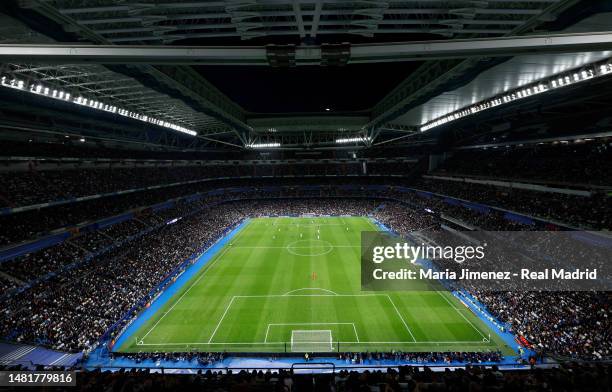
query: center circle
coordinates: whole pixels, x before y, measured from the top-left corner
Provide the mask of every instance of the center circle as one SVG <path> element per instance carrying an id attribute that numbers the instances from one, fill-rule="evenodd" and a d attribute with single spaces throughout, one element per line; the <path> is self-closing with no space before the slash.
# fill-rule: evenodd
<path id="1" fill-rule="evenodd" d="M 333 246 L 330 242 L 322 240 L 316 240 L 300 240 L 292 242 L 286 246 L 287 251 L 292 254 L 300 256 L 318 256 L 327 254 L 333 250 Z"/>

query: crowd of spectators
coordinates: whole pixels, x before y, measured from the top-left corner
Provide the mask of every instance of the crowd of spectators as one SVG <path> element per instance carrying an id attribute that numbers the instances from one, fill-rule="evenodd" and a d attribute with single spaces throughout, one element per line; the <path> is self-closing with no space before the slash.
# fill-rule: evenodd
<path id="1" fill-rule="evenodd" d="M 608 138 L 578 142 L 558 142 L 554 144 L 548 144 L 481 149 L 459 150 L 446 160 L 441 168 L 437 170 L 437 174 L 450 174 L 458 176 L 474 176 L 497 179 L 524 180 L 530 182 L 536 182 L 552 184 L 589 186 L 590 185 L 601 185 L 608 186 L 612 185 L 612 179 L 609 174 L 612 170 L 612 139 Z"/>
<path id="2" fill-rule="evenodd" d="M 611 387 L 611 367 L 602 363 L 594 365 L 569 363 L 549 369 L 538 368 L 529 370 L 502 371 L 498 366 L 483 367 L 471 366 L 440 369 L 436 370 L 430 367 L 410 366 L 391 367 L 386 369 L 356 370 L 338 370 L 332 373 L 301 373 L 288 370 L 254 370 L 250 371 L 214 370 L 199 371 L 195 374 L 166 374 L 146 369 L 142 370 L 122 369 L 116 372 L 97 370 L 77 373 L 76 380 L 78 390 L 89 392 L 108 391 L 196 391 L 200 390 L 217 391 L 340 392 L 380 391 L 385 392 L 453 392 L 484 391 L 515 392 L 609 392 Z M 0 366 L 0 370 L 21 370 L 19 366 L 9 368 Z M 75 387 L 55 387 L 56 390 L 73 390 Z"/>
<path id="3" fill-rule="evenodd" d="M 144 230 L 148 226 L 137 218 L 135 219 L 131 219 L 108 227 L 100 231 L 102 234 L 107 236 L 116 240 L 133 236 Z"/>
<path id="4" fill-rule="evenodd" d="M 67 199 L 155 186 L 165 186 L 182 182 L 199 181 L 213 178 L 266 177 L 349 176 L 365 175 L 360 161 L 349 161 L 336 163 L 313 160 L 306 163 L 294 162 L 287 164 L 257 163 L 195 165 L 158 166 L 126 168 L 122 166 L 111 168 L 106 165 L 99 168 L 72 168 L 52 170 L 37 170 L 34 166 L 27 170 L 0 172 L 0 181 L 5 185 L 0 192 L 0 207 L 15 207 L 32 205 Z M 400 175 L 408 173 L 412 167 L 412 161 L 391 164 L 375 161 L 371 163 L 373 175 Z"/>
<path id="5" fill-rule="evenodd" d="M 345 362 L 348 365 L 375 365 L 385 361 L 392 361 L 397 363 L 432 364 L 439 365 L 457 363 L 468 363 L 472 364 L 489 363 L 498 363 L 502 361 L 503 357 L 502 353 L 498 351 L 478 352 L 409 352 L 394 351 L 390 352 L 365 352 L 345 353 L 339 354 L 338 359 Z"/>
<path id="6" fill-rule="evenodd" d="M 225 354 L 221 352 L 192 352 L 154 352 L 126 353 L 110 352 L 108 357 L 112 360 L 120 358 L 129 359 L 135 363 L 140 364 L 146 361 L 154 362 L 175 363 L 190 363 L 195 366 L 209 366 L 223 361 L 225 357 Z"/>
<path id="7" fill-rule="evenodd" d="M 140 300 L 144 298 L 171 272 L 197 250 L 219 236 L 225 228 L 239 220 L 241 216 L 231 207 L 220 213 L 208 209 L 183 219 L 172 225 L 164 225 L 139 238 L 134 238 L 123 245 L 44 282 L 39 283 L 17 295 L 8 297 L 0 314 L 0 335 L 19 341 L 33 342 L 49 345 L 57 349 L 69 351 L 87 350 L 95 345 L 102 334 Z"/>
<path id="8" fill-rule="evenodd" d="M 413 187 L 465 200 L 484 204 L 518 212 L 539 218 L 588 228 L 604 230 L 612 230 L 612 204 L 606 194 L 595 194 L 591 196 L 579 196 L 557 193 L 551 193 L 481 184 L 459 182 L 437 179 L 427 179 L 423 178 Z"/>
<path id="9" fill-rule="evenodd" d="M 600 360 L 612 357 L 612 310 L 610 306 L 612 299 L 609 292 L 551 292 L 521 291 L 503 292 L 481 291 L 474 288 L 471 293 L 499 320 L 511 326 L 513 332 L 526 338 L 528 342 L 532 342 L 534 349 L 542 353 L 562 357 Z"/>
<path id="10" fill-rule="evenodd" d="M 132 219 L 98 231 L 90 231 L 79 234 L 59 244 L 46 248 L 0 263 L 0 271 L 20 280 L 24 284 L 44 277 L 48 274 L 59 272 L 63 269 L 85 261 L 88 257 L 92 257 L 110 248 L 118 241 L 124 240 L 141 232 L 147 228 L 151 228 L 138 220 Z M 21 285 L 14 282 L 11 286 L 0 286 L 0 297 Z"/>
<path id="11" fill-rule="evenodd" d="M 96 253 L 108 247 L 113 245 L 115 241 L 122 238 L 119 236 L 111 236 L 104 232 L 107 230 L 91 230 L 72 237 L 67 241 L 77 247 L 91 253 Z"/>
<path id="12" fill-rule="evenodd" d="M 323 190 L 311 191 L 312 196 L 333 196 L 341 192 L 336 185 L 353 182 L 351 178 L 292 178 L 282 179 L 283 189 L 279 185 L 279 180 L 274 178 L 255 180 L 244 179 L 224 180 L 181 185 L 117 195 L 96 199 L 32 210 L 6 215 L 0 215 L 0 247 L 7 244 L 16 243 L 42 236 L 53 230 L 103 218 L 123 213 L 129 210 L 164 202 L 170 199 L 187 196 L 200 192 L 204 193 L 214 190 L 226 188 L 258 187 L 257 192 L 266 197 L 294 196 L 303 193 L 303 188 L 310 184 L 323 185 Z M 363 184 L 375 183 L 376 178 L 365 179 L 359 182 Z M 368 195 L 363 190 L 361 195 Z M 256 192 L 253 197 L 257 196 Z"/>
<path id="13" fill-rule="evenodd" d="M 285 215 L 286 216 L 298 216 L 310 214 L 317 215 L 343 215 L 366 216 L 380 203 L 376 200 L 332 199 L 306 199 L 298 201 L 288 200 L 255 200 L 243 206 L 244 215 L 256 217 Z"/>
<path id="14" fill-rule="evenodd" d="M 10 260 L 0 264 L 0 271 L 4 272 L 23 281 L 29 281 L 60 269 L 65 266 L 82 260 L 86 253 L 83 249 L 74 245 L 70 241 L 66 241 L 57 245 L 29 254 Z"/>
<path id="15" fill-rule="evenodd" d="M 24 280 L 38 278 L 50 272 L 62 272 L 8 299 L 0 314 L 0 335 L 13 340 L 45 344 L 61 350 L 77 351 L 92 348 L 102 334 L 171 273 L 185 260 L 206 244 L 220 236 L 223 230 L 244 218 L 257 216 L 317 214 L 324 215 L 370 215 L 400 234 L 437 227 L 443 214 L 456 217 L 467 223 L 500 230 L 517 227 L 516 223 L 498 217 L 488 222 L 485 214 L 447 203 L 438 198 L 420 196 L 413 192 L 398 192 L 387 187 L 375 191 L 356 188 L 352 191 L 336 189 L 336 194 L 370 195 L 370 199 L 341 199 L 333 198 L 254 200 L 224 204 L 222 208 L 210 207 L 211 203 L 221 200 L 215 195 L 195 201 L 180 201 L 170 208 L 141 215 L 134 219 L 114 225 L 100 231 L 84 232 L 64 243 L 0 265 L 0 270 Z M 472 290 L 497 318 L 509 324 L 541 351 L 578 358 L 598 359 L 610 356 L 609 308 L 610 298 L 596 293 L 534 293 L 480 292 Z M 298 187 L 285 190 L 274 188 L 269 192 L 277 197 L 291 195 L 296 197 L 304 193 Z M 333 188 L 306 189 L 308 197 L 324 196 Z M 87 255 L 92 258 L 70 270 L 61 271 L 63 267 Z M 230 199 L 252 198 L 254 193 L 241 190 L 231 193 Z M 401 198 L 403 202 L 371 198 L 376 196 Z M 118 240 L 128 241 L 116 248 L 106 249 Z M 260 189 L 254 192 L 260 197 L 269 193 Z M 10 287 L 13 282 L 9 280 L 2 287 Z M 555 305 L 555 312 L 544 312 Z M 165 223 L 177 219 L 173 225 Z"/>
<path id="16" fill-rule="evenodd" d="M 147 190 L 27 211 L 6 215 L 0 215 L 0 246 L 27 240 L 47 234 L 52 230 L 114 215 L 128 210 L 158 203 L 169 199 L 228 186 L 259 186 L 269 197 L 272 192 L 264 188 L 278 186 L 280 181 L 270 178 L 255 181 L 250 179 L 201 182 Z M 566 224 L 597 229 L 612 229 L 612 213 L 608 197 L 602 194 L 595 194 L 590 197 L 540 192 L 510 188 L 504 188 L 487 185 L 428 179 L 421 179 L 414 187 L 471 201 L 478 202 Z M 65 170 L 0 174 L 0 178 L 6 186 L 0 193 L 0 200 L 9 200 L 8 194 L 15 188 L 16 205 L 29 204 L 35 200 L 23 201 L 38 193 L 33 183 L 22 187 L 17 184 L 30 178 L 45 179 L 42 183 L 49 184 L 50 188 L 41 193 L 42 201 L 55 192 L 69 195 L 99 193 L 105 191 L 125 189 L 133 186 L 174 182 L 189 178 L 213 176 L 212 172 L 204 167 L 191 167 L 187 170 L 178 168 L 164 168 Z M 317 189 L 306 189 L 308 180 L 295 178 L 282 180 L 282 184 L 296 184 L 295 188 L 284 189 L 281 195 L 286 197 L 354 194 L 355 190 L 339 186 L 321 191 Z M 319 178 L 317 182 L 326 186 L 355 182 L 349 176 L 326 180 Z M 363 184 L 380 182 L 374 177 L 357 182 Z M 490 224 L 490 217 L 481 216 L 481 225 Z M 384 183 L 391 185 L 401 179 L 388 178 Z M 458 214 L 470 213 L 464 207 L 454 211 Z M 70 187 L 63 187 L 69 181 L 78 192 L 69 191 Z M 382 191 L 377 193 L 381 196 L 389 196 Z"/>
<path id="17" fill-rule="evenodd" d="M 5 204 L 1 207 L 10 207 L 25 206 L 78 197 L 110 193 L 125 190 L 143 188 L 148 186 L 161 185 L 204 179 L 212 177 L 216 170 L 205 167 L 191 166 L 187 169 L 183 167 L 119 168 L 48 170 L 35 170 L 6 172 L 0 173 L 0 181 L 6 185 L 2 190 L 2 194 Z"/>
<path id="18" fill-rule="evenodd" d="M 383 364 L 395 363 L 399 364 L 404 363 L 422 364 L 433 366 L 465 364 L 491 364 L 500 363 L 503 359 L 502 353 L 498 351 L 478 352 L 409 352 L 393 351 L 391 352 L 344 352 L 337 355 L 337 359 L 348 365 L 354 365 L 377 366 Z M 164 367 L 172 367 L 172 363 L 190 363 L 194 365 L 202 365 L 207 366 L 218 364 L 224 360 L 226 354 L 219 352 L 160 352 L 118 353 L 110 352 L 110 359 L 129 359 L 138 364 L 145 362 L 163 363 Z"/>
<path id="19" fill-rule="evenodd" d="M 0 215 L 0 246 L 20 242 L 45 235 L 54 230 L 104 218 L 142 207 L 152 205 L 175 198 L 211 189 L 215 184 L 201 183 L 125 194 L 79 202 L 75 204 L 68 204 L 33 210 L 7 215 Z"/>
<path id="20" fill-rule="evenodd" d="M 374 214 L 379 222 L 399 233 L 407 234 L 417 230 L 424 230 L 438 228 L 440 224 L 437 216 L 424 210 L 408 214 L 405 212 L 410 210 L 404 205 L 395 201 L 386 201 L 380 205 Z"/>
<path id="21" fill-rule="evenodd" d="M 4 276 L 0 276 L 0 296 L 2 292 L 3 293 L 9 292 L 18 287 L 19 287 L 19 283 L 14 279 L 10 279 Z"/>
<path id="22" fill-rule="evenodd" d="M 9 140 L 0 140 L 0 147 L 1 151 L 10 152 L 10 157 L 40 157 L 52 160 L 56 158 L 125 159 L 133 159 L 178 160 L 223 159 L 225 160 L 239 159 L 240 155 L 231 151 L 219 152 L 215 153 L 210 151 L 203 152 L 199 151 L 158 151 L 112 148 L 107 147 L 98 143 L 82 142 L 77 138 L 66 138 L 65 136 L 56 141 L 49 141 L 39 142 L 33 139 L 28 142 L 15 141 Z"/>

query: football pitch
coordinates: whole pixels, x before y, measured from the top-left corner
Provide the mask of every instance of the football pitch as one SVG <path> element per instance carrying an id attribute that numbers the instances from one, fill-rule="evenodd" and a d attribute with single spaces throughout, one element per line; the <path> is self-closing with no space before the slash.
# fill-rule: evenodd
<path id="1" fill-rule="evenodd" d="M 251 219 L 188 281 L 124 342 L 114 350 L 125 352 L 156 351 L 296 352 L 375 351 L 481 351 L 500 350 L 507 355 L 515 354 L 494 332 L 451 294 L 445 291 L 421 291 L 369 292 L 361 291 L 360 243 L 362 231 L 381 230 L 368 217 L 280 217 Z"/>

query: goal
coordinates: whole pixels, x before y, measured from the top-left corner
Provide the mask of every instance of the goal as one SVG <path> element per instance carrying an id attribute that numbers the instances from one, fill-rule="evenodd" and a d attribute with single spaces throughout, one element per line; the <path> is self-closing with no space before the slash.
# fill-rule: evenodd
<path id="1" fill-rule="evenodd" d="M 332 335 L 331 330 L 292 330 L 291 339 L 291 352 L 329 352 L 333 351 Z"/>

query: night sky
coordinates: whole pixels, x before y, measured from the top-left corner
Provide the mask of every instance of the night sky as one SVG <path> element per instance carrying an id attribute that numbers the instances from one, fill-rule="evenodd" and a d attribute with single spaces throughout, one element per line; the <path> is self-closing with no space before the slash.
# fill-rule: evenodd
<path id="1" fill-rule="evenodd" d="M 358 111 L 366 110 L 372 107 L 416 69 L 420 63 L 414 62 L 397 63 L 359 64 L 336 67 L 302 66 L 291 68 L 282 68 L 243 66 L 198 66 L 194 67 L 201 75 L 230 98 L 248 111 L 260 113 L 311 112 L 322 112 L 331 107 L 331 112 Z"/>

